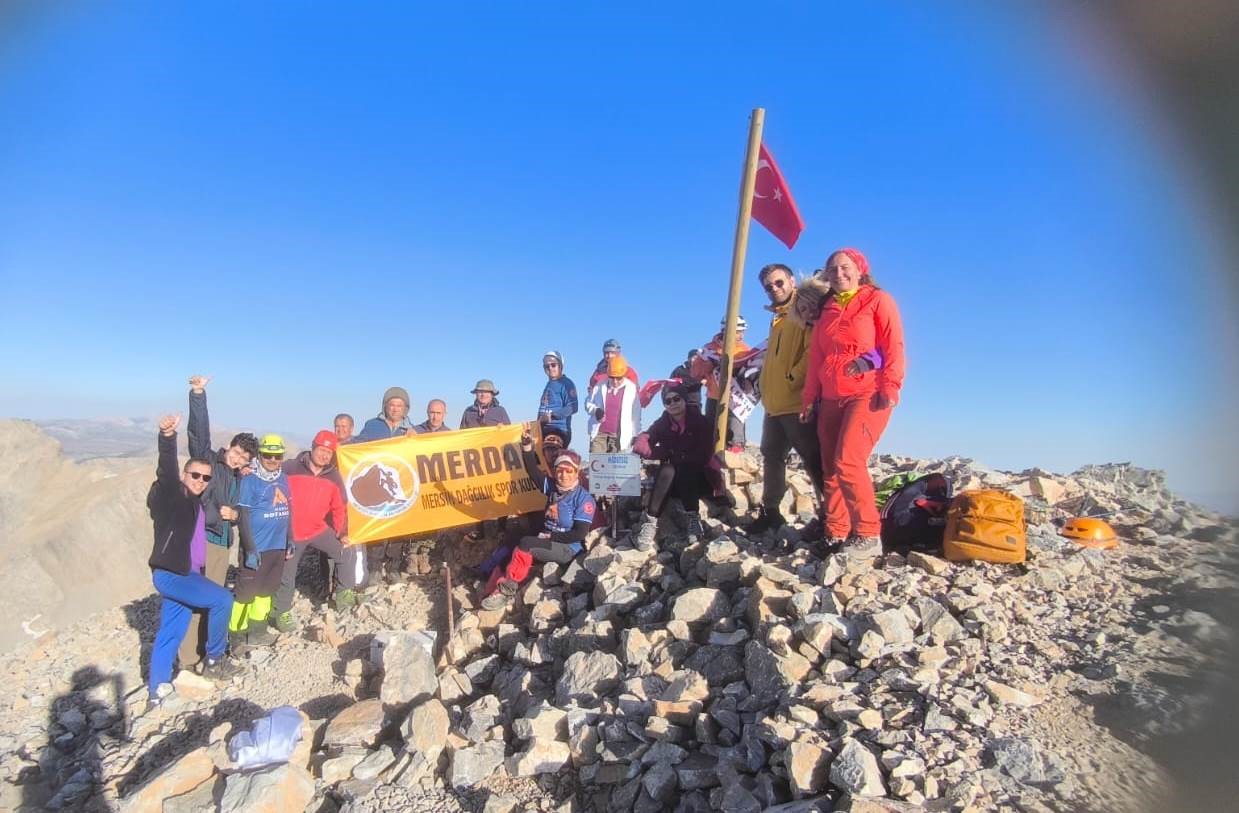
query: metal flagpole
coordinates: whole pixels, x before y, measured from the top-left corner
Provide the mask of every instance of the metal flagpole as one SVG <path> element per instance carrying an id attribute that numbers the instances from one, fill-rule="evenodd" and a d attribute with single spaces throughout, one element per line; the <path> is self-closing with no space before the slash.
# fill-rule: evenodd
<path id="1" fill-rule="evenodd" d="M 736 336 L 736 323 L 739 313 L 740 297 L 751 215 L 751 210 L 764 121 L 764 108 L 755 108 L 751 115 L 747 150 L 741 182 L 739 211 L 734 241 L 730 283 L 727 305 L 723 352 L 721 360 L 721 385 L 716 426 L 717 436 L 715 451 L 720 453 L 726 448 L 726 431 L 730 409 L 730 389 L 733 376 L 733 361 Z"/>

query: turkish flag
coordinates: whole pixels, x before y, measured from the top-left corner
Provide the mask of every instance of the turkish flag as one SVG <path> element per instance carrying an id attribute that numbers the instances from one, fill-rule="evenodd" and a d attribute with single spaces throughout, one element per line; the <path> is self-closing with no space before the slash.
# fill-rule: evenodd
<path id="1" fill-rule="evenodd" d="M 799 213 L 789 188 L 772 155 L 763 142 L 760 147 L 759 160 L 756 172 L 751 214 L 753 219 L 760 223 L 791 250 L 804 228 L 804 223 Z"/>

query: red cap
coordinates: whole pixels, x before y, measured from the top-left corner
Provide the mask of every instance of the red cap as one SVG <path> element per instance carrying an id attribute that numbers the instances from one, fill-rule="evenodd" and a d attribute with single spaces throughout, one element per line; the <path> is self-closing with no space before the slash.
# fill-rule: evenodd
<path id="1" fill-rule="evenodd" d="M 333 431 L 324 429 L 320 431 L 315 435 L 312 445 L 326 447 L 332 450 L 333 452 L 337 450 L 339 443 L 338 439 Z"/>
<path id="2" fill-rule="evenodd" d="M 836 251 L 831 255 L 840 253 L 844 254 L 852 260 L 853 264 L 857 266 L 860 276 L 864 276 L 870 274 L 868 261 L 864 254 L 857 249 L 849 247 L 844 247 Z"/>

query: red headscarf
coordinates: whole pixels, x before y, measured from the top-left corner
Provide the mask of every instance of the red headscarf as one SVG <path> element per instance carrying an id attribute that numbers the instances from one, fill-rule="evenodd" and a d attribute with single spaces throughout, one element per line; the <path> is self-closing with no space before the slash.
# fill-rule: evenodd
<path id="1" fill-rule="evenodd" d="M 869 275 L 869 264 L 864 254 L 855 248 L 845 247 L 832 252 L 832 256 L 841 252 L 851 259 L 858 269 L 861 277 Z"/>

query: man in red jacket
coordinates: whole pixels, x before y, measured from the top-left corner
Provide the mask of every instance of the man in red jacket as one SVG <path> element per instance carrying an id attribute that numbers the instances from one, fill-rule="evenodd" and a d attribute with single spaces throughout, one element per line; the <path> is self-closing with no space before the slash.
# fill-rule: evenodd
<path id="1" fill-rule="evenodd" d="M 291 613 L 297 572 L 301 557 L 307 549 L 312 547 L 326 554 L 335 564 L 335 573 L 339 586 L 333 601 L 338 610 L 356 605 L 356 588 L 363 576 L 363 553 L 352 546 L 347 535 L 347 503 L 345 499 L 343 482 L 334 459 L 339 440 L 331 430 L 322 430 L 314 438 L 311 449 L 282 464 L 292 493 L 292 520 L 293 542 L 289 547 L 282 580 L 275 599 L 276 628 L 283 633 L 297 628 Z"/>

